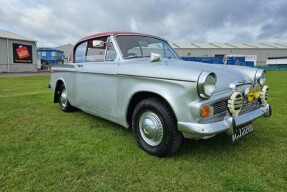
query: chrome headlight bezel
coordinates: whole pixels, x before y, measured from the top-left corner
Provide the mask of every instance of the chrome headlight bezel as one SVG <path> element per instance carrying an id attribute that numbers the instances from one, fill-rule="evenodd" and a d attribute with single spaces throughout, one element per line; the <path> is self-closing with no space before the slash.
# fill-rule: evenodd
<path id="1" fill-rule="evenodd" d="M 266 82 L 266 71 L 261 69 L 260 69 L 256 71 L 255 77 L 255 81 L 257 84 L 258 82 L 260 86 L 264 86 Z"/>
<path id="2" fill-rule="evenodd" d="M 215 73 L 211 72 L 202 72 L 199 77 L 198 80 L 198 93 L 200 97 L 205 99 L 210 98 L 214 93 L 216 88 L 215 84 L 216 85 L 217 78 Z"/>

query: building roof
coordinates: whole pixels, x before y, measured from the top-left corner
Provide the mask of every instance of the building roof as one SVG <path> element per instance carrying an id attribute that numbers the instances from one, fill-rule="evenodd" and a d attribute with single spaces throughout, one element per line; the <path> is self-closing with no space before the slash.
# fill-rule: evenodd
<path id="1" fill-rule="evenodd" d="M 246 45 L 256 48 L 270 48 L 268 49 L 273 48 L 275 47 L 270 46 L 260 43 L 243 43 Z"/>
<path id="2" fill-rule="evenodd" d="M 176 48 L 199 48 L 191 43 L 187 42 L 177 42 L 175 43 L 171 43 L 176 46 L 174 47 Z"/>
<path id="3" fill-rule="evenodd" d="M 75 45 L 69 44 L 65 44 L 67 45 L 64 45 L 56 47 L 55 48 L 59 50 L 64 51 L 65 56 L 68 57 L 70 53 L 74 46 Z"/>
<path id="4" fill-rule="evenodd" d="M 8 31 L 2 30 L 0 30 L 0 38 L 10 39 L 19 40 L 28 41 L 37 42 L 37 41 L 30 39 L 14 33 Z"/>
<path id="5" fill-rule="evenodd" d="M 287 46 L 284 46 L 277 43 L 263 43 L 261 44 L 266 45 L 270 47 L 279 48 L 287 48 Z"/>
<path id="6" fill-rule="evenodd" d="M 214 42 L 216 43 L 209 43 L 219 48 L 236 48 L 233 46 L 229 45 L 226 43 Z"/>
<path id="7" fill-rule="evenodd" d="M 178 48 L 185 49 L 196 49 L 200 48 L 205 49 L 237 49 L 235 48 L 242 49 L 286 49 L 287 47 L 287 43 L 232 43 L 234 42 L 228 43 L 217 43 L 219 42 L 213 43 L 214 42 L 208 43 L 203 43 L 183 42 L 173 42 L 171 43 L 170 43 L 173 48 L 178 49 Z"/>
<path id="8" fill-rule="evenodd" d="M 193 45 L 199 48 L 219 48 L 215 46 L 210 43 L 192 43 Z"/>

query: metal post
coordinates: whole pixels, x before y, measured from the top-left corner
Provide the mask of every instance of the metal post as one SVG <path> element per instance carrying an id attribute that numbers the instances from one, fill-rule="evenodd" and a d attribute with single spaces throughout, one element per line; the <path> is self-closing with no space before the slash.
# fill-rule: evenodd
<path id="1" fill-rule="evenodd" d="M 6 46 L 7 50 L 7 55 L 8 69 L 8 74 L 10 71 L 10 55 L 9 48 L 8 37 L 7 39 L 6 43 L 7 42 Z"/>

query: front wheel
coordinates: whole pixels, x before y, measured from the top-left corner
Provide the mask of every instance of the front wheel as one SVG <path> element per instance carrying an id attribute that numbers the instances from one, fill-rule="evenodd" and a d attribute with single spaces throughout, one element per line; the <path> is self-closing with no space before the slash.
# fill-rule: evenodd
<path id="1" fill-rule="evenodd" d="M 175 116 L 170 108 L 165 102 L 158 98 L 149 98 L 142 101 L 137 105 L 133 114 L 132 121 L 133 130 L 138 144 L 143 149 L 150 154 L 155 156 L 162 157 L 170 155 L 174 153 L 179 147 L 181 143 L 182 139 L 182 135 L 177 129 L 177 122 Z"/>
<path id="2" fill-rule="evenodd" d="M 69 112 L 74 111 L 74 108 L 69 102 L 66 88 L 65 88 L 64 84 L 62 84 L 59 89 L 59 103 L 61 110 L 65 112 Z"/>

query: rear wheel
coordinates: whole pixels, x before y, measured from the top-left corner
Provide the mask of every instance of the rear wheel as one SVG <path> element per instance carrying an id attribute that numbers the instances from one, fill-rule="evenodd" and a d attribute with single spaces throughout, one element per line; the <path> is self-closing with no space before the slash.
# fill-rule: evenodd
<path id="1" fill-rule="evenodd" d="M 137 141 L 140 147 L 150 154 L 161 157 L 167 156 L 173 154 L 179 147 L 181 143 L 182 139 L 182 135 L 177 129 L 177 122 L 175 117 L 172 111 L 168 105 L 159 98 L 149 98 L 142 101 L 137 105 L 133 114 L 132 121 L 133 130 Z"/>
<path id="2" fill-rule="evenodd" d="M 68 98 L 67 91 L 64 84 L 62 84 L 59 89 L 59 104 L 62 111 L 66 112 L 70 112 L 74 110 L 74 108 L 69 102 Z"/>

